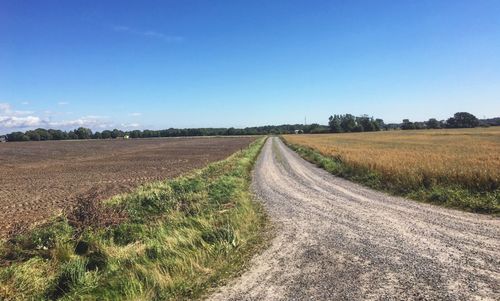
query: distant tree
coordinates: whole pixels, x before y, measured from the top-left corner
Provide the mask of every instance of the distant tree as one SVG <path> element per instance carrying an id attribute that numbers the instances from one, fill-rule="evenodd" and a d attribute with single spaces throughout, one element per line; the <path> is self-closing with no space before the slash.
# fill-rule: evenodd
<path id="1" fill-rule="evenodd" d="M 347 115 L 342 116 L 341 125 L 342 131 L 345 132 L 352 132 L 356 126 L 356 120 L 354 116 L 350 114 L 345 114 Z"/>
<path id="2" fill-rule="evenodd" d="M 416 130 L 417 129 L 425 129 L 426 127 L 426 123 L 424 122 L 415 122 L 413 123 Z"/>
<path id="3" fill-rule="evenodd" d="M 144 138 L 148 138 L 152 137 L 151 134 L 151 130 L 145 129 L 144 131 L 143 129 L 142 136 Z"/>
<path id="4" fill-rule="evenodd" d="M 90 129 L 82 127 L 80 127 L 74 131 L 75 133 L 78 137 L 78 139 L 88 139 L 92 138 L 92 132 Z"/>
<path id="5" fill-rule="evenodd" d="M 454 128 L 473 128 L 479 126 L 479 120 L 473 115 L 469 113 L 465 112 L 456 112 L 453 117 L 449 118 L 446 123 L 447 127 Z"/>
<path id="6" fill-rule="evenodd" d="M 38 128 L 33 131 L 36 132 L 40 138 L 40 140 L 47 141 L 45 140 L 50 140 L 52 139 L 51 135 L 46 129 Z"/>
<path id="7" fill-rule="evenodd" d="M 226 134 L 227 135 L 235 135 L 235 128 L 231 127 L 227 129 Z"/>
<path id="8" fill-rule="evenodd" d="M 442 126 L 440 126 L 440 122 L 436 119 L 434 118 L 430 118 L 426 123 L 427 128 L 432 129 L 438 129 Z"/>
<path id="9" fill-rule="evenodd" d="M 379 119 L 375 119 L 374 125 L 375 123 L 375 128 L 378 132 L 379 131 L 385 128 L 385 124 L 383 120 L 378 118 Z"/>
<path id="10" fill-rule="evenodd" d="M 13 132 L 9 134 L 7 134 L 7 140 L 10 141 L 29 141 L 30 139 L 29 137 L 22 132 L 18 132 L 20 131 L 16 132 Z"/>
<path id="11" fill-rule="evenodd" d="M 131 139 L 132 138 L 141 138 L 142 136 L 142 134 L 140 130 L 134 130 L 132 131 L 131 131 L 129 135 Z M 166 137 L 167 137 L 166 133 L 165 136 Z"/>
<path id="12" fill-rule="evenodd" d="M 313 134 L 328 133 L 329 131 L 329 127 L 323 126 L 324 125 L 320 125 L 316 127 L 315 127 L 310 130 L 310 133 Z"/>
<path id="13" fill-rule="evenodd" d="M 356 125 L 352 130 L 352 132 L 363 132 L 364 130 L 363 126 L 360 124 L 356 124 Z"/>
<path id="14" fill-rule="evenodd" d="M 103 130 L 105 131 L 102 131 L 101 135 L 102 139 L 110 139 L 112 136 L 112 132 L 108 130 Z"/>
<path id="15" fill-rule="evenodd" d="M 67 139 L 67 133 L 60 130 L 49 129 L 48 131 L 50 135 L 52 140 L 62 140 Z"/>
<path id="16" fill-rule="evenodd" d="M 124 132 L 120 130 L 116 129 L 112 129 L 114 130 L 111 133 L 111 137 L 114 138 L 122 137 L 124 136 Z"/>
<path id="17" fill-rule="evenodd" d="M 102 139 L 102 133 L 101 133 L 97 131 L 92 135 L 92 139 Z"/>
<path id="18" fill-rule="evenodd" d="M 69 131 L 71 132 L 68 132 L 68 139 L 74 140 L 79 139 L 77 134 L 73 131 Z"/>
<path id="19" fill-rule="evenodd" d="M 415 129 L 415 127 L 414 123 L 409 121 L 409 119 L 403 119 L 403 124 L 402 122 L 401 129 L 404 130 L 411 130 Z"/>
<path id="20" fill-rule="evenodd" d="M 40 135 L 38 134 L 39 133 L 33 130 L 28 130 L 30 131 L 26 131 L 25 135 L 29 137 L 29 140 L 34 141 L 40 141 L 41 139 Z"/>
<path id="21" fill-rule="evenodd" d="M 375 130 L 374 121 L 373 119 L 366 115 L 362 115 L 364 116 L 357 117 L 357 127 L 355 127 L 362 130 L 355 130 L 358 131 L 373 131 Z"/>
<path id="22" fill-rule="evenodd" d="M 335 133 L 339 133 L 342 132 L 341 119 L 340 115 L 334 115 L 329 117 L 329 122 L 328 124 L 331 132 Z"/>

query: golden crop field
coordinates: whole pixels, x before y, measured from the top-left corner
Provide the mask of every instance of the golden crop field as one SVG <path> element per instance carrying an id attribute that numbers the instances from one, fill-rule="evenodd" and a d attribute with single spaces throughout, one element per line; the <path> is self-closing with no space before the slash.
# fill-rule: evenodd
<path id="1" fill-rule="evenodd" d="M 325 156 L 338 158 L 340 162 L 352 167 L 372 171 L 379 175 L 382 179 L 400 187 L 428 187 L 436 184 L 443 185 L 456 185 L 477 192 L 484 192 L 498 190 L 500 181 L 500 126 L 489 128 L 398 131 L 361 133 L 326 134 L 314 135 L 284 135 L 285 140 L 291 144 L 313 148 Z"/>

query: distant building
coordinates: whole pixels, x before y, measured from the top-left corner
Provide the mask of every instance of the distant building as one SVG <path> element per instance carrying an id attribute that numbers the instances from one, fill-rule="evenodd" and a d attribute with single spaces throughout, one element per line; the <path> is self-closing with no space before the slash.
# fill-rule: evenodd
<path id="1" fill-rule="evenodd" d="M 123 139 L 124 137 L 124 139 L 128 139 L 131 137 L 128 135 L 124 135 Z"/>
<path id="2" fill-rule="evenodd" d="M 301 134 L 304 132 L 301 130 L 295 130 L 295 132 L 294 130 L 295 134 Z"/>
<path id="3" fill-rule="evenodd" d="M 4 136 L 0 137 L 0 143 L 7 142 L 6 137 L 2 137 Z"/>

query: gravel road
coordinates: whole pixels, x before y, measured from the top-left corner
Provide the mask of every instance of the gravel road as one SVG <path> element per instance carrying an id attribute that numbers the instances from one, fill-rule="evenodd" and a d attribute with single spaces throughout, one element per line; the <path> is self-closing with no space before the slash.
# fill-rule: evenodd
<path id="1" fill-rule="evenodd" d="M 257 163 L 254 173 L 254 191 L 265 205 L 274 224 L 276 233 L 269 248 L 254 257 L 250 269 L 210 296 L 211 300 L 394 300 L 500 300 L 500 218 L 460 212 L 390 196 L 333 176 L 305 161 L 287 147 L 277 138 L 270 138 L 265 145 Z"/>

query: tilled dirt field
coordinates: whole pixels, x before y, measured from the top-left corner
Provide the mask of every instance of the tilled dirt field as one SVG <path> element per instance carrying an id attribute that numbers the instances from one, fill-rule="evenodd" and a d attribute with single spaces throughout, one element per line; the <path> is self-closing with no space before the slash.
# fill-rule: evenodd
<path id="1" fill-rule="evenodd" d="M 500 221 L 498 217 L 461 212 L 390 196 L 333 176 L 305 161 L 287 147 L 277 138 L 270 138 L 264 147 L 255 168 L 254 177 L 254 191 L 263 202 L 276 229 L 276 236 L 271 242 L 270 247 L 254 258 L 250 269 L 211 296 L 210 300 L 459 300 L 500 300 Z"/>
<path id="2" fill-rule="evenodd" d="M 203 166 L 210 162 L 220 160 L 245 147 L 256 138 L 250 137 L 222 137 L 220 138 L 177 138 L 155 139 L 121 140 L 58 141 L 11 143 L 0 144 L 0 237 L 4 237 L 14 225 L 21 223 L 28 225 L 40 222 L 74 203 L 75 199 L 97 191 L 100 198 L 104 199 L 116 194 L 126 192 L 144 183 L 170 178 Z"/>

